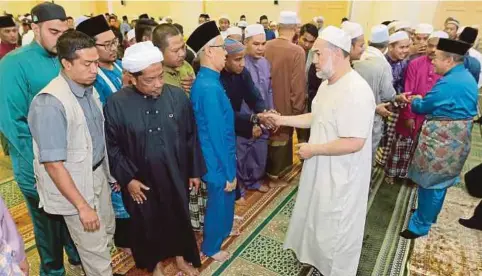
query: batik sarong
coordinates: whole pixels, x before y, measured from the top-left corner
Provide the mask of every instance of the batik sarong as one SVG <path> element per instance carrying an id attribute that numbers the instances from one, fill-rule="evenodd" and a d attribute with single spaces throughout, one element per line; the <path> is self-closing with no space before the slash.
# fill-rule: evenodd
<path id="1" fill-rule="evenodd" d="M 453 120 L 429 119 L 423 125 L 419 137 L 418 142 L 409 170 L 408 177 L 425 189 L 441 189 L 449 187 L 456 184 L 460 181 L 460 174 L 467 158 L 470 152 L 471 144 L 471 133 L 473 125 L 472 119 L 468 120 Z"/>

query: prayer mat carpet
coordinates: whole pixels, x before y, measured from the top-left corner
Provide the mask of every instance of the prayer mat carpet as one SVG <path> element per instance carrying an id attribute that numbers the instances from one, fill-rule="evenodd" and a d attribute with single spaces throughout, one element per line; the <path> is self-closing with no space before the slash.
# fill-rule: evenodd
<path id="1" fill-rule="evenodd" d="M 36 249 L 33 231 L 33 225 L 30 219 L 24 199 L 14 179 L 10 159 L 4 155 L 0 148 L 0 194 L 6 203 L 17 225 L 17 227 L 24 240 L 28 259 L 30 264 L 30 275 L 38 275 L 39 267 L 39 257 Z M 236 212 L 235 229 L 242 231 L 242 235 L 250 234 L 248 226 L 252 223 L 259 221 L 258 214 L 263 210 L 275 199 L 284 198 L 280 193 L 285 190 L 284 187 L 271 188 L 267 193 L 263 193 L 248 191 L 247 193 L 245 206 L 236 206 Z M 140 275 L 151 275 L 145 271 L 141 270 L 135 268 L 135 264 L 133 258 L 120 251 L 116 250 L 112 252 L 113 260 L 114 273 L 131 276 Z M 285 177 L 290 179 L 299 174 L 301 166 L 297 157 L 294 157 L 295 164 L 291 169 L 287 171 Z M 165 270 L 167 276 L 172 275 L 177 275 L 178 271 L 172 259 L 165 262 L 166 269 Z M 74 269 L 66 265 L 66 274 L 69 276 L 75 276 L 82 275 L 79 269 Z M 222 246 L 227 247 L 235 241 L 238 237 L 229 237 Z M 203 268 L 208 267 L 212 261 L 207 258 L 202 258 Z M 202 240 L 202 234 L 197 232 L 198 243 L 200 244 Z M 66 256 L 65 258 L 65 264 L 68 264 Z"/>
<path id="2" fill-rule="evenodd" d="M 214 263 L 203 270 L 202 275 L 227 275 L 240 276 L 249 275 L 272 276 L 321 275 L 314 269 L 300 264 L 292 252 L 283 250 L 283 244 L 289 221 L 295 202 L 299 177 L 295 177 L 291 182 L 289 186 L 283 190 L 277 198 L 270 203 L 267 207 L 235 242 L 227 248 L 233 254 L 232 258 L 224 263 Z M 383 171 L 378 168 L 375 173 L 373 189 L 369 198 L 369 210 L 367 218 L 363 248 L 358 271 L 358 275 L 399 275 L 407 250 L 407 245 L 398 235 L 407 220 L 408 207 L 413 197 L 414 190 L 405 185 L 389 185 L 383 182 Z"/>

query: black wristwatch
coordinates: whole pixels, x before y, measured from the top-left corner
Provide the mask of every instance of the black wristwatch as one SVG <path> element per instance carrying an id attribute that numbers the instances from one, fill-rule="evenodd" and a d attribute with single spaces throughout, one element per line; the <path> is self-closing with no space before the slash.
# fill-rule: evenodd
<path id="1" fill-rule="evenodd" d="M 252 114 L 250 119 L 251 123 L 255 125 L 259 124 L 259 119 L 257 115 L 258 114 Z"/>

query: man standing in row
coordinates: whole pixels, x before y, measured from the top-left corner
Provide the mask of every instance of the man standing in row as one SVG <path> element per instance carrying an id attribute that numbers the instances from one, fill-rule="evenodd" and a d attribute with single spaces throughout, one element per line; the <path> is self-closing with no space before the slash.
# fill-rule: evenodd
<path id="1" fill-rule="evenodd" d="M 25 199 L 34 227 L 36 246 L 41 259 L 40 270 L 40 275 L 65 275 L 63 264 L 63 248 L 65 248 L 71 264 L 80 265 L 80 260 L 77 251 L 71 239 L 63 218 L 58 216 L 49 216 L 39 205 L 39 196 L 35 186 L 35 177 L 33 165 L 34 156 L 33 152 L 32 139 L 27 120 L 30 104 L 34 96 L 59 74 L 61 65 L 56 56 L 57 52 L 56 45 L 58 37 L 68 29 L 65 11 L 61 6 L 48 2 L 37 5 L 32 9 L 33 27 L 35 34 L 35 39 L 32 43 L 13 52 L 2 59 L 0 65 L 0 109 L 4 113 L 0 117 L 0 130 L 5 136 L 10 146 L 9 150 L 12 161 L 14 176 Z"/>
<path id="2" fill-rule="evenodd" d="M 267 42 L 268 41 L 276 38 L 276 36 L 274 32 L 270 29 L 268 17 L 266 15 L 262 15 L 260 18 L 260 23 L 264 28 L 265 33 L 266 37 Z"/>
<path id="3" fill-rule="evenodd" d="M 101 102 L 105 104 L 110 95 L 118 91 L 122 86 L 122 67 L 120 62 L 117 58 L 117 49 L 119 42 L 102 14 L 97 16 L 93 17 L 86 20 L 77 25 L 76 30 L 84 33 L 95 39 L 96 44 L 96 48 L 99 54 L 99 71 L 94 86 L 99 94 Z"/>
<path id="4" fill-rule="evenodd" d="M 96 43 L 96 48 L 99 55 L 99 69 L 94 86 L 100 97 L 101 104 L 105 105 L 109 97 L 122 88 L 123 84 L 122 65 L 117 59 L 117 51 L 118 41 L 114 34 L 108 25 L 104 15 L 99 15 L 85 20 L 77 25 L 76 30 L 85 33 L 94 39 Z M 114 239 L 116 247 L 130 254 L 129 231 L 129 216 L 123 203 L 120 187 L 114 179 L 108 179 L 112 188 L 111 198 L 115 213 L 116 219 L 116 230 Z"/>
<path id="5" fill-rule="evenodd" d="M 0 19 L 0 60 L 7 54 L 17 48 L 18 30 L 14 21 L 12 17 L 7 15 L 8 16 L 1 16 Z M 0 145 L 4 153 L 7 157 L 9 155 L 8 148 L 8 142 L 4 136 L 0 132 Z"/>
<path id="6" fill-rule="evenodd" d="M 265 101 L 266 107 L 268 109 L 272 109 L 274 108 L 271 78 L 271 66 L 267 59 L 264 57 L 266 48 L 266 36 L 262 25 L 258 24 L 248 25 L 245 31 L 245 39 L 244 44 L 246 45 L 245 66 L 248 71 L 249 72 L 254 83 L 259 92 Z"/>
<path id="7" fill-rule="evenodd" d="M 386 59 L 383 53 L 388 47 L 389 37 L 388 27 L 385 25 L 376 25 L 371 30 L 371 36 L 369 40 L 369 45 L 366 50 L 361 56 L 361 60 L 353 63 L 353 68 L 365 79 L 372 89 L 377 107 L 375 113 L 372 137 L 372 160 L 374 160 L 376 151 L 383 134 L 383 118 L 387 117 L 390 113 L 387 108 L 396 96 L 396 93 L 393 87 L 391 66 Z"/>
<path id="8" fill-rule="evenodd" d="M 192 66 L 185 60 L 187 49 L 181 32 L 174 25 L 165 23 L 158 26 L 154 29 L 152 36 L 152 41 L 154 45 L 160 49 L 163 54 L 164 60 L 163 58 L 164 79 L 165 83 L 178 87 L 183 89 L 187 96 L 189 96 L 195 76 Z"/>
<path id="9" fill-rule="evenodd" d="M 262 113 L 268 110 L 266 103 L 271 101 L 263 97 L 255 86 L 253 82 L 250 74 L 244 65 L 245 47 L 242 43 L 231 39 L 225 39 L 226 50 L 228 54 L 225 67 L 221 74 L 221 80 L 228 96 L 235 114 L 235 125 L 237 152 L 237 171 L 236 175 L 241 195 L 241 202 L 244 202 L 245 189 L 267 192 L 268 188 L 263 182 L 265 172 L 267 153 L 268 129 L 262 129 L 266 124 L 266 118 Z"/>
<path id="10" fill-rule="evenodd" d="M 192 66 L 185 60 L 187 52 L 186 44 L 185 44 L 182 33 L 176 26 L 169 24 L 161 24 L 154 29 L 152 37 L 153 44 L 160 49 L 163 55 L 163 60 L 164 82 L 182 89 L 189 98 L 191 89 L 195 76 Z M 206 206 L 207 188 L 205 183 L 201 182 L 199 189 L 191 189 L 189 197 L 189 205 L 192 227 L 197 231 L 201 231 L 204 223 L 204 213 Z"/>
<path id="11" fill-rule="evenodd" d="M 111 258 L 112 240 L 115 230 L 115 220 L 110 195 L 110 187 L 108 181 L 110 175 L 105 142 L 102 108 L 93 84 L 97 75 L 97 66 L 98 56 L 94 40 L 82 32 L 70 31 L 59 37 L 57 44 L 58 57 L 62 67 L 61 73 L 55 78 L 34 97 L 28 115 L 28 123 L 33 136 L 34 164 L 40 201 L 39 205 L 49 214 L 63 216 L 70 233 L 78 248 L 86 275 L 112 275 Z"/>
<path id="12" fill-rule="evenodd" d="M 441 77 L 434 69 L 433 62 L 438 42 L 440 38 L 448 39 L 448 34 L 442 31 L 433 33 L 429 38 L 425 56 L 420 57 L 413 60 L 409 63 L 406 73 L 405 80 L 405 91 L 410 91 L 412 97 L 417 95 L 424 97 L 432 88 Z M 397 144 L 401 141 L 408 141 L 411 146 L 405 149 L 406 158 L 396 166 L 398 170 L 403 172 L 403 176 L 405 176 L 413 156 L 413 146 L 425 119 L 424 114 L 417 114 L 413 112 L 410 105 L 408 105 L 400 109 L 399 118 L 396 125 Z M 392 159 L 390 162 L 394 162 Z"/>
<path id="13" fill-rule="evenodd" d="M 133 86 L 125 87 L 111 97 L 105 107 L 107 145 L 112 173 L 122 187 L 123 199 L 131 217 L 130 233 L 141 233 L 131 236 L 133 256 L 137 267 L 154 271 L 154 275 L 164 275 L 161 261 L 175 256 L 178 268 L 188 275 L 199 275 L 189 263 L 196 267 L 200 266 L 199 253 L 190 220 L 188 202 L 188 189 L 199 189 L 200 177 L 206 172 L 198 137 L 191 104 L 183 91 L 178 87 L 164 84 L 163 77 L 162 55 L 159 49 L 150 42 L 140 42 L 128 48 L 122 63 Z"/>
<path id="14" fill-rule="evenodd" d="M 297 13 L 283 10 L 280 15 L 279 26 L 279 37 L 267 43 L 265 56 L 271 65 L 271 71 L 274 105 L 275 109 L 283 115 L 296 115 L 305 113 L 306 101 L 305 53 L 301 47 L 292 43 L 292 40 L 295 34 L 298 22 Z M 282 127 L 274 134 L 270 138 L 268 153 L 267 174 L 278 184 L 282 184 L 279 178 L 282 173 L 292 165 L 293 159 L 293 128 L 289 127 Z"/>
<path id="15" fill-rule="evenodd" d="M 429 24 L 423 23 L 422 23 L 416 26 L 413 38 L 413 43 L 411 47 L 410 48 L 411 52 L 408 60 L 412 60 L 418 57 L 427 55 L 426 54 L 427 48 L 427 43 L 429 38 L 433 31 L 433 26 Z"/>
<path id="16" fill-rule="evenodd" d="M 18 29 L 12 17 L 7 15 L 8 16 L 0 16 L 0 60 L 7 54 L 17 48 L 18 36 Z"/>
<path id="17" fill-rule="evenodd" d="M 224 42 L 215 22 L 208 22 L 201 25 L 192 33 L 187 42 L 189 47 L 198 53 L 201 67 L 192 88 L 191 97 L 204 159 L 207 167 L 207 173 L 203 175 L 202 180 L 207 183 L 208 195 L 202 246 L 201 250 L 207 256 L 221 262 L 226 260 L 231 256 L 228 252 L 220 250 L 222 243 L 230 234 L 233 226 L 236 182 L 236 146 L 234 124 L 234 113 L 228 98 L 220 80 L 220 72 L 225 66 L 226 53 Z"/>
<path id="18" fill-rule="evenodd" d="M 431 227 L 441 210 L 448 188 L 460 182 L 460 174 L 471 149 L 471 135 L 473 124 L 473 119 L 477 113 L 478 90 L 476 81 L 464 67 L 463 63 L 464 57 L 471 45 L 466 43 L 449 39 L 440 38 L 437 47 L 433 61 L 436 73 L 443 76 L 428 93 L 425 97 L 419 95 L 412 97 L 411 108 L 414 113 L 427 115 L 427 120 L 423 126 L 418 140 L 418 144 L 407 176 L 418 185 L 418 206 L 411 218 L 407 229 L 400 234 L 403 238 L 414 239 L 428 234 Z"/>
<path id="19" fill-rule="evenodd" d="M 226 15 L 222 15 L 219 19 L 219 29 L 221 34 L 224 40 L 227 36 L 227 30 L 229 29 L 230 25 L 230 20 L 228 16 Z"/>
<path id="20" fill-rule="evenodd" d="M 400 31 L 390 35 L 389 40 L 388 51 L 385 56 L 392 69 L 393 82 L 392 84 L 398 96 L 404 89 L 404 79 L 405 73 L 408 63 L 406 59 L 409 51 L 410 41 L 409 35 L 404 31 Z M 395 137 L 395 126 L 398 119 L 398 105 L 394 104 L 392 107 L 391 114 L 386 119 L 384 130 L 384 134 L 381 143 L 381 155 L 377 156 L 377 162 L 383 167 L 385 167 L 388 158 L 392 158 L 391 152 Z M 389 180 L 393 180 L 392 178 L 388 178 Z"/>

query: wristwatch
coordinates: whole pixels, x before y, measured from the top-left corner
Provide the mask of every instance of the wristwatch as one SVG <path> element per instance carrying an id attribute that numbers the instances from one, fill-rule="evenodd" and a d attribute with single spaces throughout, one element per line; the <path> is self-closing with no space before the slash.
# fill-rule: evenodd
<path id="1" fill-rule="evenodd" d="M 259 124 L 259 119 L 257 115 L 258 114 L 252 114 L 250 119 L 251 123 L 256 125 Z"/>

